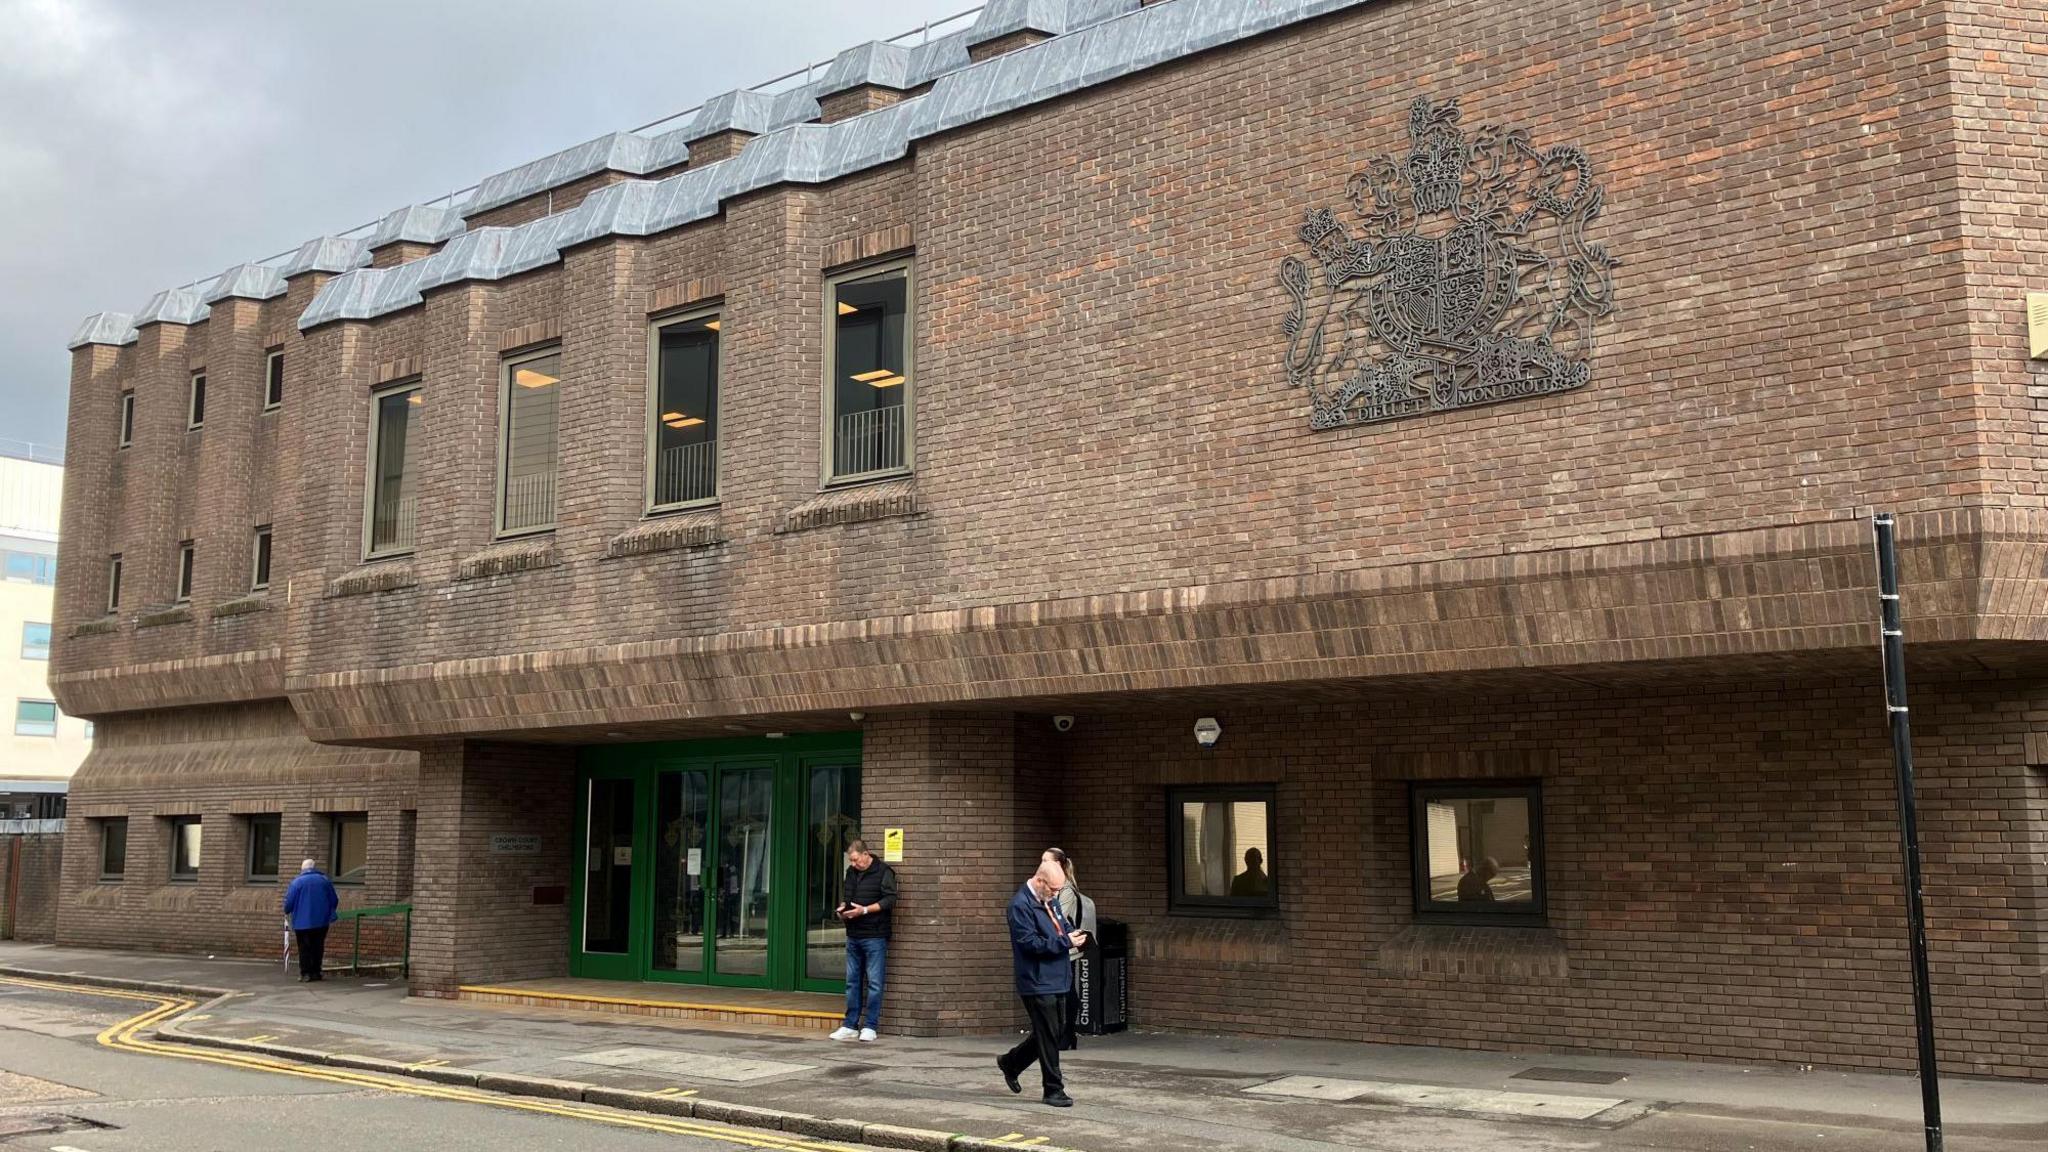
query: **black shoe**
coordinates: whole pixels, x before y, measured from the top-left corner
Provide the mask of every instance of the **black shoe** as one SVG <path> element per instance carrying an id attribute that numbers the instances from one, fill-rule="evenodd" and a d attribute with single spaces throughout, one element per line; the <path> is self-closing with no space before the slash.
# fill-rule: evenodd
<path id="1" fill-rule="evenodd" d="M 1058 1108 L 1071 1108 L 1075 1102 L 1063 1092 L 1057 1092 L 1044 1097 L 1044 1103 L 1048 1106 Z"/>
<path id="2" fill-rule="evenodd" d="M 1013 1094 L 1021 1094 L 1022 1087 L 1017 1075 L 1010 1072 L 999 1059 L 997 1064 L 1007 1086 Z"/>

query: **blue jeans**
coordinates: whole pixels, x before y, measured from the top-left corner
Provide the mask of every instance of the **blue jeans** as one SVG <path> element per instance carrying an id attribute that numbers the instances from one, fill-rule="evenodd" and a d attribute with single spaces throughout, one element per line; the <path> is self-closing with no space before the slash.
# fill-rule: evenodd
<path id="1" fill-rule="evenodd" d="M 848 1028 L 877 1028 L 881 1008 L 885 975 L 887 940 L 882 938 L 848 938 L 846 942 L 846 983 L 847 1004 L 844 1026 Z M 861 1023 L 863 994 L 865 992 L 865 1024 Z"/>

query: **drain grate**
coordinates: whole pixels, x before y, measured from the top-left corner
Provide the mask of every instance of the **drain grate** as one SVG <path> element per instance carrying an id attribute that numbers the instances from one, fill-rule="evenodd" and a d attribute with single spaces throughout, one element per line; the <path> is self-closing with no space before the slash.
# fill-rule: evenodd
<path id="1" fill-rule="evenodd" d="M 1511 1079 L 1603 1085 L 1617 1083 L 1628 1078 L 1626 1073 L 1594 1069 L 1541 1067 L 1533 1067 L 1514 1074 Z"/>

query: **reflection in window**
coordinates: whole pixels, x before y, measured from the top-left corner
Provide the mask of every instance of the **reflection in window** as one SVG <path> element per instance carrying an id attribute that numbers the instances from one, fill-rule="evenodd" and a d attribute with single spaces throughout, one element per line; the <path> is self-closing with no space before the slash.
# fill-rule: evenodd
<path id="1" fill-rule="evenodd" d="M 509 363 L 506 368 L 499 524 L 501 534 L 543 530 L 554 526 L 556 517 L 557 419 L 563 359 L 558 351 Z"/>
<path id="2" fill-rule="evenodd" d="M 248 816 L 247 821 L 248 841 L 247 880 L 258 883 L 274 882 L 278 879 L 281 836 L 281 817 L 276 814 Z"/>
<path id="3" fill-rule="evenodd" d="M 54 701 L 24 700 L 17 701 L 17 710 L 14 733 L 21 736 L 54 737 L 57 733 L 58 710 Z"/>
<path id="4" fill-rule="evenodd" d="M 1272 788 L 1175 789 L 1170 793 L 1171 889 L 1168 902 L 1175 911 L 1255 912 L 1277 908 L 1277 888 L 1273 873 Z"/>
<path id="5" fill-rule="evenodd" d="M 690 318 L 664 325 L 658 330 L 655 401 L 653 412 L 653 488 L 650 507 L 662 508 L 709 500 L 717 495 L 718 395 L 720 320 L 716 315 Z"/>
<path id="6" fill-rule="evenodd" d="M 176 882 L 196 882 L 199 874 L 203 831 L 200 817 L 195 816 L 173 817 L 169 822 L 171 846 L 170 879 Z"/>
<path id="7" fill-rule="evenodd" d="M 410 551 L 414 547 L 417 499 L 412 448 L 423 398 L 417 384 L 379 392 L 373 399 L 374 410 L 370 449 L 371 462 L 368 554 L 373 557 Z"/>
<path id="8" fill-rule="evenodd" d="M 362 884 L 366 878 L 367 855 L 367 816 L 363 814 L 341 814 L 332 817 L 330 844 L 330 877 L 335 884 Z"/>
<path id="9" fill-rule="evenodd" d="M 1543 910 L 1542 841 L 1538 785 L 1417 785 L 1414 790 L 1412 835 L 1417 913 L 1486 918 L 1540 916 Z"/>
<path id="10" fill-rule="evenodd" d="M 26 622 L 23 626 L 23 634 L 21 654 L 23 659 L 45 661 L 49 660 L 52 630 L 49 623 Z"/>
<path id="11" fill-rule="evenodd" d="M 830 477 L 838 479 L 899 470 L 908 466 L 908 393 L 910 386 L 909 268 L 899 268 L 833 281 L 828 294 L 832 335 L 828 376 Z"/>

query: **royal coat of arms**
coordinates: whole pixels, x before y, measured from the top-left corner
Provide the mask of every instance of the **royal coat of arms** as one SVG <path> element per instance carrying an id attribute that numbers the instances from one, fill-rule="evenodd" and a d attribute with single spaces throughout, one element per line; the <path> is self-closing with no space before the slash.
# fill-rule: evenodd
<path id="1" fill-rule="evenodd" d="M 1279 276 L 1293 303 L 1284 323 L 1289 381 L 1310 393 L 1312 428 L 1326 429 L 1578 389 L 1590 380 L 1594 324 L 1612 310 L 1611 271 L 1618 262 L 1584 235 L 1603 207 L 1589 157 L 1573 147 L 1535 148 L 1527 132 L 1488 125 L 1469 137 L 1460 127 L 1457 101 L 1438 103 L 1424 97 L 1410 107 L 1408 155 L 1382 157 L 1349 181 L 1348 198 L 1358 218 L 1350 223 L 1328 208 L 1309 211 L 1299 233 L 1312 258 L 1288 257 Z"/>

